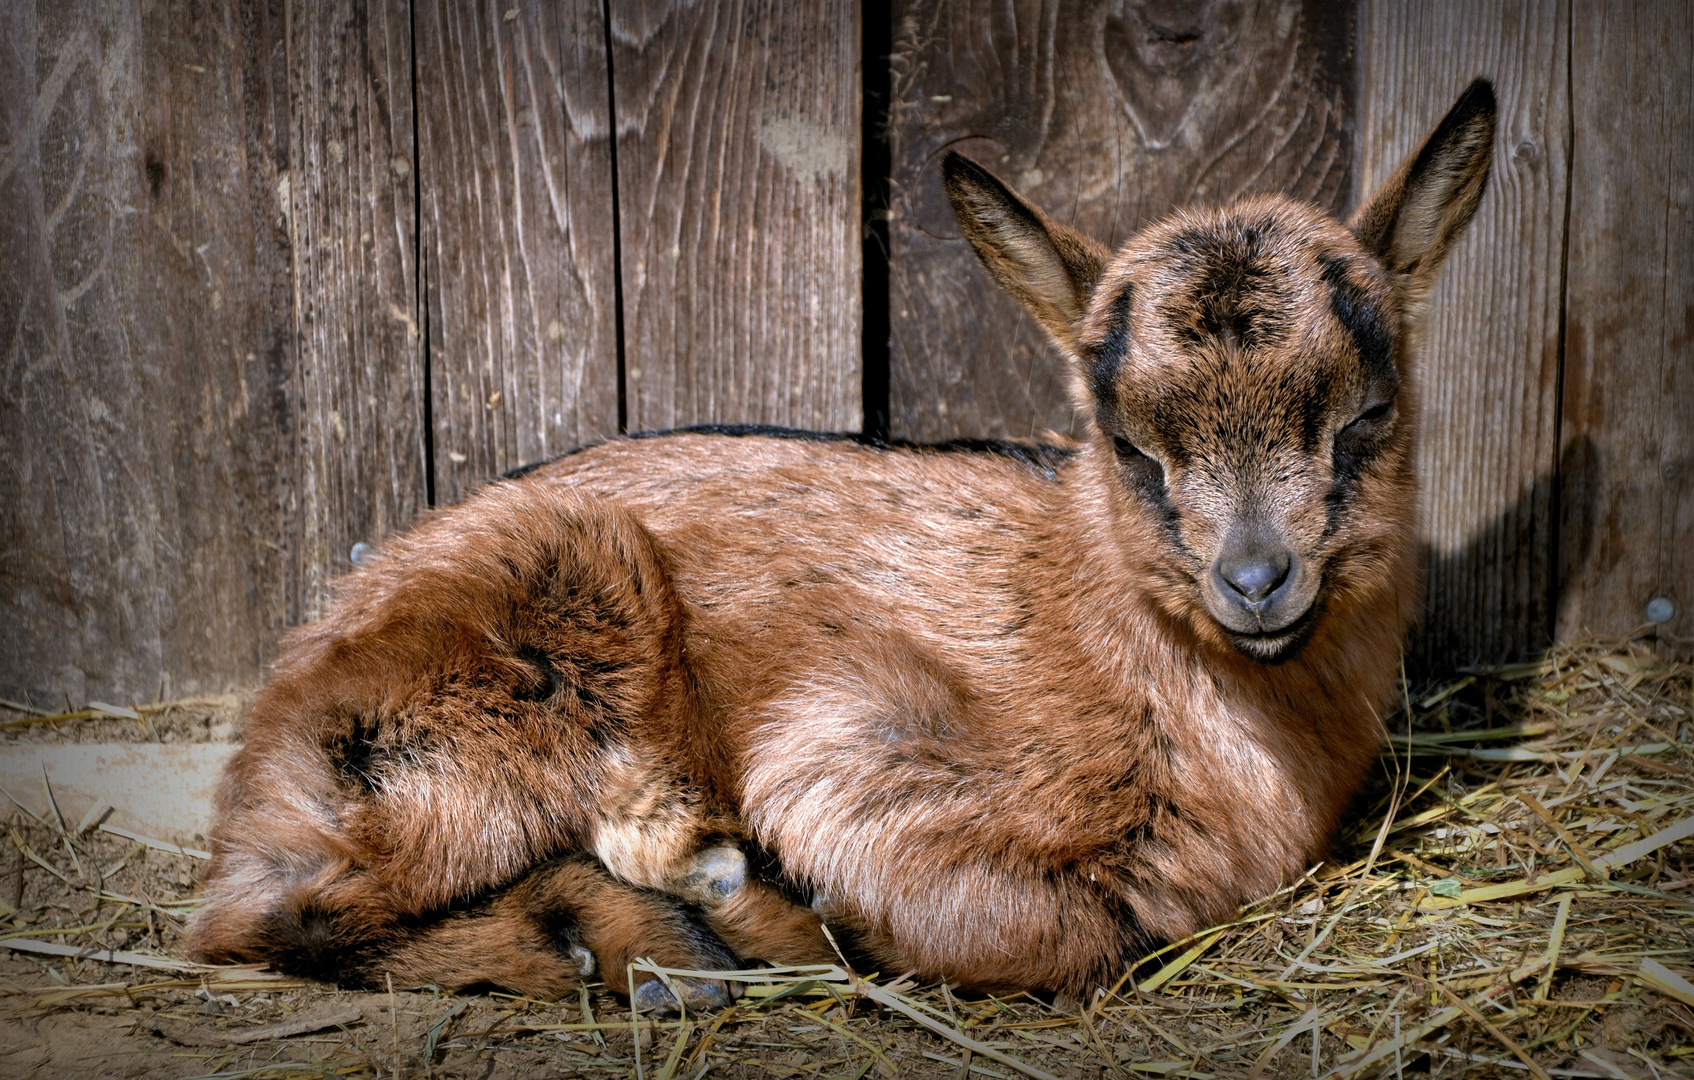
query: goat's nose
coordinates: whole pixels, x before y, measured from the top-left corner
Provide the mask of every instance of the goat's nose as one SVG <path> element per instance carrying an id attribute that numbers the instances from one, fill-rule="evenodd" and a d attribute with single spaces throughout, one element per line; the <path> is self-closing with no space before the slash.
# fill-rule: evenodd
<path id="1" fill-rule="evenodd" d="M 1266 550 L 1262 549 L 1221 556 L 1216 565 L 1217 574 L 1231 589 L 1250 603 L 1259 603 L 1271 595 L 1287 580 L 1292 563 L 1291 554 L 1286 549 Z"/>

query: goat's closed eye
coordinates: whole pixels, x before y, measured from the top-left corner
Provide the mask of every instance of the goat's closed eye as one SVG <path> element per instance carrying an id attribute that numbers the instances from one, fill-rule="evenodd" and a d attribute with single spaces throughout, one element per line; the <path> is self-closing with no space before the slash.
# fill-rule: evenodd
<path id="1" fill-rule="evenodd" d="M 1121 436 L 1113 436 L 1114 449 L 1118 457 L 1123 461 L 1144 460 L 1150 460 L 1148 455 L 1129 440 Z"/>
<path id="2" fill-rule="evenodd" d="M 1165 475 L 1163 464 L 1125 437 L 1113 434 L 1112 441 L 1115 456 L 1124 482 L 1143 497 L 1158 502 L 1164 499 Z"/>
<path id="3" fill-rule="evenodd" d="M 1375 422 L 1385 418 L 1393 407 L 1392 401 L 1386 401 L 1367 409 L 1346 426 L 1342 431 L 1342 435 L 1356 435 L 1365 433 Z"/>

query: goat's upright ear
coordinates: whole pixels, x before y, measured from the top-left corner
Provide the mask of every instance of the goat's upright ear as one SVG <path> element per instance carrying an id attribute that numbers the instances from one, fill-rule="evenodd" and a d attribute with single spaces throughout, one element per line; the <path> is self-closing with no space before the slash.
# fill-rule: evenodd
<path id="1" fill-rule="evenodd" d="M 1109 255 L 1103 247 L 1077 231 L 1053 221 L 981 165 L 957 152 L 950 152 L 942 162 L 944 184 L 956 216 L 967 239 L 994 278 L 1028 310 L 1069 357 L 1078 357 L 1076 332 Z"/>
<path id="2" fill-rule="evenodd" d="M 1362 244 L 1390 270 L 1407 301 L 1413 306 L 1432 286 L 1438 267 L 1475 212 L 1486 188 L 1492 159 L 1497 107 L 1492 83 L 1479 78 L 1469 86 L 1416 153 L 1412 154 L 1354 215 L 1349 225 Z"/>

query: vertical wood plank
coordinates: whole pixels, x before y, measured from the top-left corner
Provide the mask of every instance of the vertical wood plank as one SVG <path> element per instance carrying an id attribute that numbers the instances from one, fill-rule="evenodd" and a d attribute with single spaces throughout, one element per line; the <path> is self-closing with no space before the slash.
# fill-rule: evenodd
<path id="1" fill-rule="evenodd" d="M 419 183 L 422 196 L 422 250 L 427 293 L 437 502 L 458 501 L 468 488 L 517 465 L 549 457 L 618 430 L 618 400 L 611 130 L 605 35 L 599 0 L 578 0 L 556 5 L 428 2 L 418 6 Z"/>
<path id="2" fill-rule="evenodd" d="M 1563 223 L 1568 164 L 1568 9 L 1562 1 L 1471 0 L 1418 4 L 1383 1 L 1364 5 L 1361 32 L 1358 189 L 1364 197 L 1417 146 L 1473 77 L 1492 78 L 1501 108 L 1494 168 L 1483 204 L 1440 276 L 1422 317 L 1417 342 L 1422 416 L 1417 462 L 1422 482 L 1421 518 L 1429 552 L 1424 620 L 1411 645 L 1419 665 L 1504 661 L 1547 643 L 1550 626 L 1553 478 L 1555 470 Z"/>
<path id="3" fill-rule="evenodd" d="M 290 7 L 288 48 L 292 154 L 286 184 L 293 263 L 298 362 L 292 389 L 299 468 L 293 512 L 299 529 L 291 538 L 304 616 L 316 614 L 330 578 L 350 568 L 349 551 L 354 542 L 377 543 L 427 506 L 421 325 L 417 286 L 410 15 L 402 0 L 340 1 Z"/>
<path id="4" fill-rule="evenodd" d="M 861 110 L 857 5 L 846 0 L 799 4 L 770 0 L 726 0 L 722 3 L 612 4 L 612 64 L 617 125 L 628 428 L 635 431 L 704 422 L 758 422 L 828 429 L 857 429 L 861 424 L 859 119 Z"/>
<path id="5" fill-rule="evenodd" d="M 1041 333 L 977 266 L 955 223 L 936 174 L 942 153 L 955 147 L 981 160 L 1062 221 L 1114 245 L 1180 203 L 1224 202 L 1254 191 L 1288 191 L 1336 209 L 1348 196 L 1351 155 L 1349 104 L 1353 37 L 1351 8 L 1309 0 L 1214 0 L 1201 4 L 1060 0 L 996 3 L 989 0 L 903 0 L 895 5 L 891 127 L 893 190 L 890 228 L 891 434 L 925 441 L 960 436 L 1030 435 L 1073 427 L 1065 370 Z"/>
<path id="6" fill-rule="evenodd" d="M 49 705 L 215 691 L 254 680 L 289 609 L 289 569 L 278 544 L 288 512 L 290 446 L 286 386 L 293 365 L 286 237 L 274 190 L 285 147 L 281 24 L 266 7 L 232 0 L 186 9 L 133 3 L 11 3 L 0 10 L 0 306 L 0 693 Z"/>
<path id="7" fill-rule="evenodd" d="M 1694 637 L 1694 13 L 1686 3 L 1592 3 L 1577 6 L 1572 35 L 1573 149 L 1562 457 L 1568 465 L 1562 476 L 1560 637 L 1573 638 L 1589 632 L 1626 633 L 1648 621 L 1647 606 L 1656 599 L 1669 600 L 1675 613 L 1659 627 L 1684 638 Z"/>

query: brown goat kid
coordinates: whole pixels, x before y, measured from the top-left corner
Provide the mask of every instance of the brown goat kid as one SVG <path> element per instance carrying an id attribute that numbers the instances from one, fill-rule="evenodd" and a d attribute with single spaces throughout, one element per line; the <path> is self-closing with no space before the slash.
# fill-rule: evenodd
<path id="1" fill-rule="evenodd" d="M 1078 995 L 1112 980 L 1151 945 L 1199 930 L 1296 877 L 1317 859 L 1377 751 L 1404 630 L 1416 607 L 1410 322 L 1441 261 L 1478 206 L 1489 172 L 1496 103 L 1480 80 L 1348 226 L 1283 196 L 1176 213 L 1111 253 L 1041 213 L 968 158 L 948 156 L 945 183 L 970 244 L 1069 358 L 1088 431 L 1078 443 L 915 447 L 771 430 L 701 430 L 609 441 L 495 483 L 389 542 L 375 563 L 346 576 L 323 619 L 295 633 L 251 715 L 247 737 L 224 782 L 193 947 L 208 959 L 254 961 L 342 982 L 502 986 L 534 996 L 558 996 L 594 970 L 645 1010 L 677 1007 L 663 983 L 625 984 L 633 957 L 689 968 L 832 959 L 819 919 L 865 967 L 989 990 L 1044 989 Z M 690 1009 L 727 1003 L 724 983 L 682 982 Z"/>

